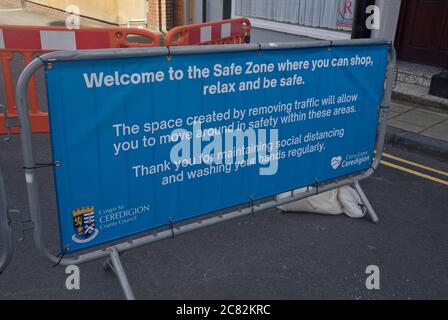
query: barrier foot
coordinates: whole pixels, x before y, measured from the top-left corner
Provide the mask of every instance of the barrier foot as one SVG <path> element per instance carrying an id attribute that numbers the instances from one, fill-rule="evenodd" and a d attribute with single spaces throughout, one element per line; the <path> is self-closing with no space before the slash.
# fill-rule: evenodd
<path id="1" fill-rule="evenodd" d="M 114 248 L 109 249 L 110 254 L 109 258 L 103 266 L 104 270 L 112 270 L 115 274 L 121 286 L 125 296 L 127 300 L 135 300 L 135 296 L 130 285 L 120 259 L 118 250 Z"/>
<path id="2" fill-rule="evenodd" d="M 367 214 L 369 215 L 372 222 L 376 224 L 379 222 L 379 219 L 366 195 L 365 194 L 361 186 L 360 185 L 358 180 L 355 180 L 354 182 L 354 186 L 367 210 Z"/>

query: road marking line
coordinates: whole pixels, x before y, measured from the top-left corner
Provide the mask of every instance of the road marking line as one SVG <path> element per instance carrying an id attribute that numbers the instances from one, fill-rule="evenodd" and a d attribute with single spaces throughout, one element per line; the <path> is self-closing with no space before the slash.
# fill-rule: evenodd
<path id="1" fill-rule="evenodd" d="M 443 180 L 426 174 L 421 173 L 417 171 L 409 169 L 405 167 L 398 165 L 382 160 L 381 159 L 381 164 L 395 169 L 409 173 L 422 178 L 448 186 L 448 181 Z"/>
<path id="2" fill-rule="evenodd" d="M 411 165 L 425 170 L 440 174 L 441 175 L 448 176 L 448 172 L 447 172 L 433 168 L 423 165 L 417 163 L 401 158 L 397 157 L 387 153 L 383 153 L 383 156 L 387 158 Z"/>

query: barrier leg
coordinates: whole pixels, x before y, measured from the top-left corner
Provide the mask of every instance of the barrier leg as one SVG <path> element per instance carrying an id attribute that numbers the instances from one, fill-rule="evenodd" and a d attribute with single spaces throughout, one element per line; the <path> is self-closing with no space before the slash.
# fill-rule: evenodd
<path id="1" fill-rule="evenodd" d="M 135 300 L 135 296 L 130 285 L 123 267 L 120 259 L 118 250 L 115 248 L 110 248 L 109 250 L 110 254 L 109 258 L 104 266 L 106 269 L 110 268 L 114 272 L 117 277 L 120 284 L 127 300 Z"/>
<path id="2" fill-rule="evenodd" d="M 355 189 L 358 193 L 364 205 L 366 206 L 368 215 L 369 215 L 373 223 L 375 223 L 375 224 L 379 222 L 379 219 L 371 204 L 360 185 L 358 180 L 356 178 L 354 181 L 354 185 Z"/>
<path id="3" fill-rule="evenodd" d="M 4 271 L 11 260 L 13 255 L 13 244 L 10 225 L 9 223 L 7 207 L 6 200 L 6 195 L 2 173 L 0 168 L 0 236 L 1 240 L 4 245 L 3 251 L 0 255 L 0 274 Z"/>

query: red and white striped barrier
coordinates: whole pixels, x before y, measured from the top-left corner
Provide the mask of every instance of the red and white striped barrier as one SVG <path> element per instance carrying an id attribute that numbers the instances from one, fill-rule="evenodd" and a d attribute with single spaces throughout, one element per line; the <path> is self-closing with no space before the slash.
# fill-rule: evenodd
<path id="1" fill-rule="evenodd" d="M 11 63 L 15 55 L 22 55 L 25 66 L 31 62 L 36 54 L 40 54 L 51 51 L 64 50 L 100 49 L 115 48 L 138 47 L 155 47 L 160 46 L 160 39 L 158 35 L 147 30 L 124 28 L 88 28 L 69 30 L 63 27 L 31 26 L 20 26 L 0 25 L 0 60 L 3 83 L 5 94 L 5 101 L 0 102 L 5 104 L 8 117 L 13 119 L 18 117 L 16 107 L 14 90 L 15 86 Z M 30 118 L 33 132 L 45 133 L 49 132 L 48 113 L 41 111 L 37 95 L 36 83 L 34 77 L 30 81 L 29 91 L 28 89 Z M 18 133 L 19 127 L 7 128 L 6 114 L 0 113 L 0 135 L 7 132 Z M 147 39 L 145 43 L 129 41 L 129 36 L 139 36 Z"/>
<path id="2" fill-rule="evenodd" d="M 233 44 L 246 43 L 250 41 L 250 21 L 246 18 L 239 18 L 235 19 L 223 20 L 199 24 L 194 24 L 176 27 L 170 30 L 165 37 L 165 45 L 170 46 L 197 45 L 220 44 Z"/>
<path id="3" fill-rule="evenodd" d="M 51 51 L 56 50 L 65 50 L 88 49 L 95 48 L 98 46 L 92 46 L 89 40 L 89 34 L 85 33 L 76 33 L 72 31 L 60 31 L 16 30 L 18 31 L 4 30 L 0 30 L 0 49 L 21 50 Z M 109 43 L 107 33 L 98 33 L 99 41 L 104 43 L 103 47 Z"/>
<path id="4" fill-rule="evenodd" d="M 24 26 L 0 26 L 0 49 L 11 50 L 23 50 L 44 51 L 67 50 L 100 49 L 105 48 L 123 47 L 148 46 L 160 46 L 160 38 L 155 34 L 145 30 L 137 29 L 115 28 L 88 28 L 73 30 L 68 30 L 62 27 L 46 27 Z M 145 44 L 130 42 L 128 40 L 128 35 L 135 35 L 144 37 L 150 40 L 149 44 Z"/>

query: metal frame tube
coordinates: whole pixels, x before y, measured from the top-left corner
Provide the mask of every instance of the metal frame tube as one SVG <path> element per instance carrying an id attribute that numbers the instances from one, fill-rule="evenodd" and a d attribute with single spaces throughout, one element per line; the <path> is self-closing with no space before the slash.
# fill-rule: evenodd
<path id="1" fill-rule="evenodd" d="M 386 76 L 385 87 L 382 99 L 380 110 L 378 136 L 377 135 L 376 155 L 372 167 L 375 171 L 380 164 L 380 162 L 382 157 L 387 129 L 387 125 L 388 117 L 392 94 L 392 90 L 394 81 L 394 74 L 396 66 L 396 52 L 395 48 L 391 44 L 391 48 L 389 56 L 389 63 L 386 72 Z"/>
<path id="2" fill-rule="evenodd" d="M 358 180 L 355 180 L 353 186 L 354 184 L 355 189 L 359 195 L 363 203 L 366 207 L 367 211 L 367 213 L 370 217 L 373 223 L 377 224 L 379 221 L 379 219 L 376 213 L 367 197 L 364 192 Z"/>
<path id="3" fill-rule="evenodd" d="M 103 250 L 98 250 L 79 255 L 73 258 L 60 259 L 48 251 L 43 241 L 43 235 L 38 188 L 35 176 L 34 162 L 26 91 L 28 83 L 33 74 L 45 64 L 55 61 L 68 61 L 79 60 L 141 57 L 167 55 L 175 55 L 199 53 L 249 51 L 307 48 L 381 44 L 391 43 L 377 39 L 362 39 L 348 41 L 320 41 L 296 43 L 226 45 L 206 46 L 174 47 L 169 49 L 164 47 L 154 48 L 141 48 L 71 51 L 49 53 L 34 60 L 24 69 L 19 79 L 16 92 L 16 97 L 21 123 L 21 138 L 24 163 L 27 186 L 31 217 L 35 225 L 34 238 L 37 248 L 53 263 L 58 263 L 64 266 L 73 264 L 78 265 L 103 258 L 112 257 L 111 252 L 119 253 L 157 241 L 171 237 L 171 229 L 141 237 L 137 239 L 120 243 Z M 235 211 L 180 226 L 173 229 L 177 235 L 240 217 L 256 212 L 272 208 L 305 198 L 346 185 L 359 185 L 359 181 L 367 178 L 372 175 L 380 163 L 387 126 L 387 113 L 390 103 L 396 60 L 394 47 L 391 47 L 385 87 L 380 114 L 381 123 L 378 128 L 376 148 L 376 156 L 373 162 L 372 167 L 361 173 L 344 177 L 319 185 L 318 190 L 311 187 L 305 192 L 275 201 L 268 201 L 254 207 Z"/>
<path id="4" fill-rule="evenodd" d="M 376 170 L 380 164 L 384 147 L 387 128 L 387 122 L 391 99 L 395 68 L 396 64 L 396 51 L 392 45 L 389 56 L 389 61 L 386 72 L 386 76 L 385 87 L 380 108 L 379 125 L 376 149 L 376 156 L 372 165 L 372 169 Z M 379 222 L 379 218 L 370 202 L 364 192 L 359 182 L 360 179 L 356 179 L 353 185 L 367 209 L 367 213 L 374 224 Z"/>
<path id="5" fill-rule="evenodd" d="M 110 257 L 108 261 L 109 264 L 112 270 L 115 274 L 121 286 L 125 296 L 127 300 L 135 300 L 135 296 L 130 285 L 123 267 L 120 259 L 119 254 L 116 248 L 112 248 L 108 251 L 110 252 Z"/>
<path id="6" fill-rule="evenodd" d="M 4 248 L 0 253 L 0 274 L 4 271 L 10 262 L 13 256 L 13 251 L 14 251 L 12 238 L 11 229 L 8 216 L 8 208 L 7 204 L 5 186 L 2 171 L 0 167 L 0 232 L 1 240 L 3 244 Z"/>

